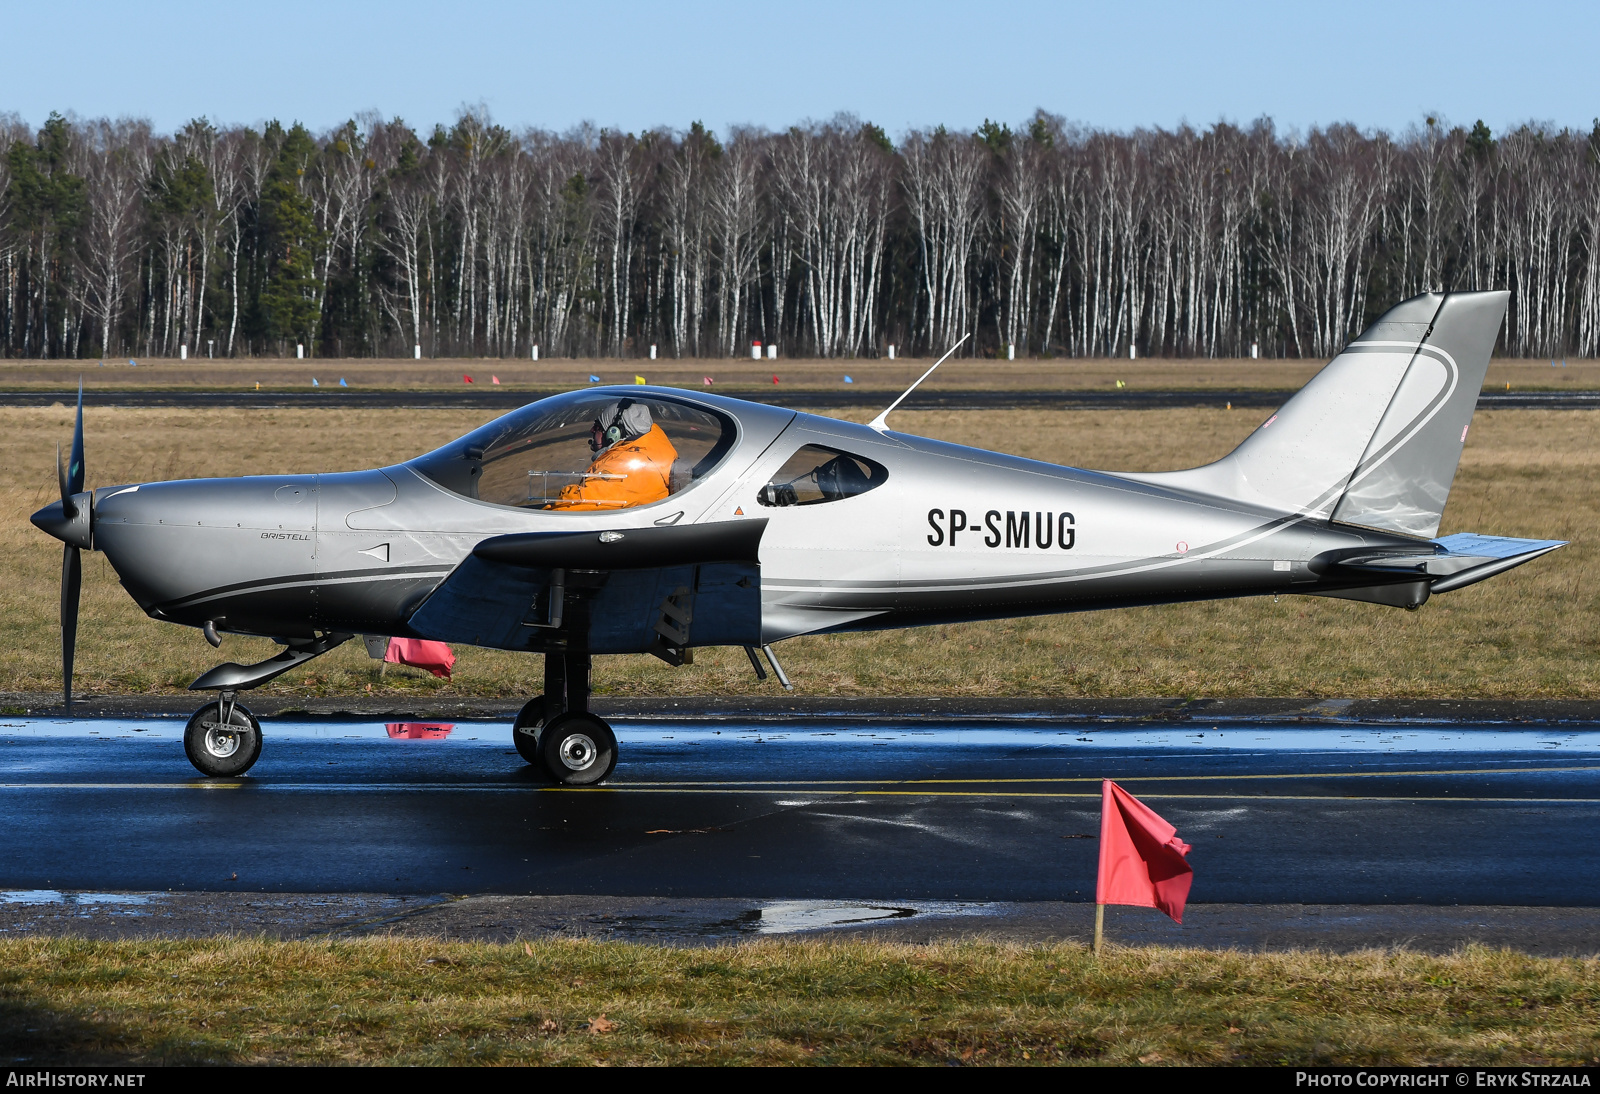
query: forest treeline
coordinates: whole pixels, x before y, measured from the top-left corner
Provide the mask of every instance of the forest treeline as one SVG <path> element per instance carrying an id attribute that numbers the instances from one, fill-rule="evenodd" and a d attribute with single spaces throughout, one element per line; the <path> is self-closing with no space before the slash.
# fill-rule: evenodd
<path id="1" fill-rule="evenodd" d="M 371 115 L 318 135 L 297 124 L 220 129 L 201 119 L 168 136 L 139 121 L 52 117 L 38 130 L 0 116 L 0 332 L 7 357 L 292 355 L 298 343 L 312 355 L 527 356 L 536 344 L 543 356 L 744 355 L 754 339 L 799 357 L 939 352 L 971 330 L 970 354 L 1238 356 L 1327 356 L 1392 303 L 1426 289 L 1508 288 L 1514 294 L 1500 349 L 1515 356 L 1596 356 L 1600 343 L 1600 135 L 1529 124 L 1500 135 L 1428 119 L 1401 136 L 1340 125 L 1283 136 L 1269 122 L 1119 133 L 1074 127 L 1042 111 L 1018 130 L 988 122 L 978 132 L 910 131 L 898 141 L 848 115 L 779 132 L 705 130 L 513 132 L 473 109 L 427 133 Z"/>

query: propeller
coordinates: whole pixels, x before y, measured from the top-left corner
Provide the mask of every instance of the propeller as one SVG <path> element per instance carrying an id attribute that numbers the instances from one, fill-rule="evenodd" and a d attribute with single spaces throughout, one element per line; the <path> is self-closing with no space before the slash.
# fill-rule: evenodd
<path id="1" fill-rule="evenodd" d="M 70 714 L 72 699 L 72 682 L 82 574 L 81 549 L 69 544 L 63 547 L 62 571 L 60 605 L 60 620 L 62 636 L 63 694 L 64 705 Z"/>
<path id="2" fill-rule="evenodd" d="M 71 711 L 73 670 L 82 578 L 81 548 L 77 542 L 65 541 L 63 547 L 59 618 L 62 637 L 63 698 L 67 712 Z M 58 483 L 61 495 L 62 515 L 67 522 L 76 522 L 81 512 L 74 498 L 82 492 L 85 479 L 83 439 L 83 385 L 80 377 L 75 428 L 68 463 L 62 464 L 59 444 L 57 455 Z"/>

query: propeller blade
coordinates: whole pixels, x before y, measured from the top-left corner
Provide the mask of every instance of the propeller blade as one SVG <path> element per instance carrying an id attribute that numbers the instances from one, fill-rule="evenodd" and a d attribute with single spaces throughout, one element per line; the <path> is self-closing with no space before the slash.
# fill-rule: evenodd
<path id="1" fill-rule="evenodd" d="M 83 490 L 85 479 L 83 407 L 83 382 L 80 376 L 75 428 L 67 471 L 66 482 L 66 489 L 75 495 Z"/>
<path id="2" fill-rule="evenodd" d="M 69 544 L 63 547 L 63 556 L 60 608 L 60 620 L 62 635 L 63 667 L 63 693 L 64 705 L 71 711 L 73 669 L 82 577 L 81 550 Z"/>
<path id="3" fill-rule="evenodd" d="M 63 514 L 69 521 L 76 518 L 78 510 L 72 500 L 73 492 L 69 490 L 68 474 L 62 460 L 61 447 L 58 443 L 57 461 L 58 481 L 63 509 Z"/>

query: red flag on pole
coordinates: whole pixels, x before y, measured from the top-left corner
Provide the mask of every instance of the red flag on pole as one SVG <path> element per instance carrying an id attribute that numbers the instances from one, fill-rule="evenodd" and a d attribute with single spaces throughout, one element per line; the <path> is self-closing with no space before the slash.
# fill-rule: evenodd
<path id="1" fill-rule="evenodd" d="M 1096 903 L 1140 906 L 1161 910 L 1180 924 L 1192 880 L 1192 870 L 1184 857 L 1192 848 L 1178 838 L 1174 827 L 1111 780 L 1104 780 Z"/>
<path id="2" fill-rule="evenodd" d="M 442 642 L 395 637 L 390 640 L 384 658 L 384 662 L 404 664 L 425 669 L 436 676 L 447 679 L 451 678 L 451 669 L 456 659 L 448 644 Z"/>

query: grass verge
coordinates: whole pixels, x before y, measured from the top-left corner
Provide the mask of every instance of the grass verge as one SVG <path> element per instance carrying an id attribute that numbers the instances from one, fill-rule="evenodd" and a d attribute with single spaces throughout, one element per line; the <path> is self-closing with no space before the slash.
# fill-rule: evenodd
<path id="1" fill-rule="evenodd" d="M 0 1049 L 20 1063 L 759 1064 L 1575 1064 L 1600 1062 L 1600 960 L 1541 958 L 1478 947 L 1441 957 L 1378 950 L 1345 955 L 1111 948 L 1098 961 L 1077 944 L 1029 947 L 973 942 L 925 946 L 833 941 L 759 942 L 706 950 L 573 941 L 484 946 L 388 938 L 320 943 L 228 939 L 154 942 L 0 941 Z"/>

